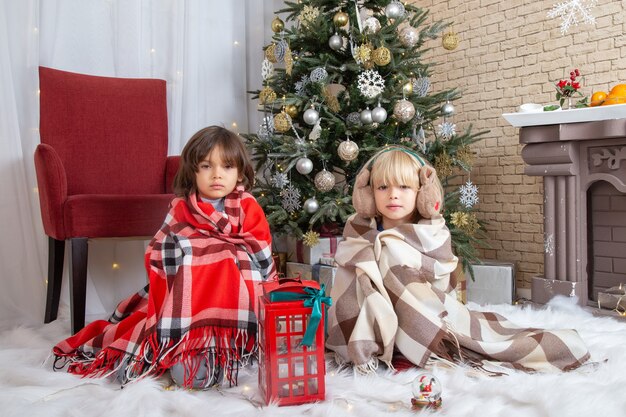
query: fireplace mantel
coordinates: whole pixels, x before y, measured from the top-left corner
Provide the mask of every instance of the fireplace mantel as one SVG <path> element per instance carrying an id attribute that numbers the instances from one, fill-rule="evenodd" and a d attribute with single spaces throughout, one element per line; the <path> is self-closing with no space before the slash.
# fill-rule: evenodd
<path id="1" fill-rule="evenodd" d="M 594 248 L 591 236 L 594 231 L 592 227 L 589 191 L 595 182 L 608 182 L 620 193 L 626 193 L 626 118 L 571 123 L 525 126 L 520 128 L 519 137 L 520 143 L 525 145 L 522 151 L 522 158 L 526 164 L 525 175 L 544 177 L 544 276 L 534 277 L 532 283 L 532 301 L 544 304 L 555 295 L 578 296 L 580 304 L 587 304 L 589 297 L 589 283 L 594 273 L 592 253 L 597 256 L 603 247 Z"/>

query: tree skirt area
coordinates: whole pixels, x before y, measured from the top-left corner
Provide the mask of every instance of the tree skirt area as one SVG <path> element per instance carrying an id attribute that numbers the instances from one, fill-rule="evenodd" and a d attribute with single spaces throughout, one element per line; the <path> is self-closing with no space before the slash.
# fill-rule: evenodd
<path id="1" fill-rule="evenodd" d="M 414 368 L 400 372 L 392 372 L 381 365 L 376 375 L 356 375 L 350 370 L 337 370 L 332 361 L 327 361 L 326 400 L 320 403 L 286 407 L 264 406 L 258 392 L 256 364 L 240 371 L 239 387 L 192 391 L 171 387 L 168 378 L 142 380 L 120 389 L 119 385 L 104 379 L 83 379 L 66 373 L 53 371 L 50 350 L 55 343 L 68 335 L 69 324 L 65 318 L 49 324 L 34 327 L 1 325 L 0 337 L 0 416 L 109 416 L 122 417 L 151 416 L 296 416 L 403 416 L 428 415 L 431 411 L 415 412 L 410 409 L 411 381 L 422 371 Z M 469 369 L 439 365 L 430 370 L 440 381 L 443 387 L 443 406 L 436 414 L 442 416 L 505 416 L 509 417 L 588 416 L 626 416 L 626 322 L 608 317 L 598 317 L 574 304 L 573 300 L 560 298 L 541 308 L 502 305 L 481 307 L 470 303 L 470 309 L 496 311 L 521 326 L 548 328 L 573 328 L 579 331 L 590 350 L 593 363 L 576 371 L 557 374 L 527 374 L 511 370 L 507 376 L 490 377 Z"/>

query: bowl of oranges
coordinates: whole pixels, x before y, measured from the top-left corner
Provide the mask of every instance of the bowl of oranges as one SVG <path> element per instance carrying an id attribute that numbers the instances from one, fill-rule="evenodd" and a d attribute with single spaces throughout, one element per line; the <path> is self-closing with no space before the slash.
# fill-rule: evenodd
<path id="1" fill-rule="evenodd" d="M 626 84 L 617 84 L 612 88 L 608 94 L 603 91 L 597 91 L 592 94 L 590 102 L 590 106 L 594 107 L 597 106 L 604 106 L 618 104 L 626 104 Z"/>

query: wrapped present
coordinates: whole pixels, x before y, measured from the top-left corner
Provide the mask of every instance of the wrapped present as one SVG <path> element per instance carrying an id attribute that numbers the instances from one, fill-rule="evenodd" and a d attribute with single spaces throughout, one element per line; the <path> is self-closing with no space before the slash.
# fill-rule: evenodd
<path id="1" fill-rule="evenodd" d="M 337 272 L 337 267 L 330 266 L 319 264 L 311 265 L 293 262 L 287 262 L 286 271 L 286 275 L 290 277 L 296 277 L 300 275 L 301 279 L 313 280 L 325 285 L 326 293 L 329 294 L 334 282 L 334 279 Z"/>
<path id="2" fill-rule="evenodd" d="M 484 261 L 480 264 L 472 264 L 474 275 L 474 280 L 470 278 L 467 284 L 467 300 L 479 304 L 512 304 L 515 300 L 515 265 L 509 262 L 489 261 Z"/>
<path id="3" fill-rule="evenodd" d="M 463 270 L 461 262 L 459 262 L 455 271 L 456 282 L 455 289 L 457 300 L 465 305 L 467 302 L 467 274 Z"/>
<path id="4" fill-rule="evenodd" d="M 327 307 L 331 305 L 331 299 L 325 295 L 324 286 L 315 281 L 287 278 L 282 278 L 278 280 L 262 283 L 263 293 L 260 297 L 258 334 L 259 340 L 259 369 L 258 378 L 260 391 L 267 404 L 271 402 L 281 405 L 294 405 L 325 400 L 324 321 Z"/>
<path id="5" fill-rule="evenodd" d="M 343 236 L 338 236 L 320 237 L 318 243 L 311 247 L 304 244 L 303 241 L 292 236 L 288 236 L 286 241 L 289 255 L 289 260 L 295 262 L 303 263 L 311 265 L 319 263 L 322 257 L 334 257 L 338 243 L 343 240 Z"/>
<path id="6" fill-rule="evenodd" d="M 275 265 L 277 273 L 281 274 L 284 276 L 286 273 L 286 269 L 287 253 L 285 252 L 273 252 L 272 255 L 273 261 Z"/>
<path id="7" fill-rule="evenodd" d="M 323 254 L 319 261 L 319 265 L 320 264 L 328 266 L 337 266 L 337 264 L 335 261 L 334 254 L 328 253 L 327 254 Z"/>

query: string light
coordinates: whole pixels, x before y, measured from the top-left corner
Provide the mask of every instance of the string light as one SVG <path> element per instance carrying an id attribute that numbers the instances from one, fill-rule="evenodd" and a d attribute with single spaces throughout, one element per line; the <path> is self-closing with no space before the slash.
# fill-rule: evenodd
<path id="1" fill-rule="evenodd" d="M 38 187 L 34 187 L 33 190 L 34 193 L 37 194 L 38 194 Z"/>
<path id="2" fill-rule="evenodd" d="M 232 122 L 231 126 L 236 129 L 238 126 L 236 122 Z"/>
<path id="3" fill-rule="evenodd" d="M 155 53 L 156 51 L 156 49 L 155 48 L 151 48 L 150 53 Z"/>
<path id="4" fill-rule="evenodd" d="M 120 265 L 116 262 L 115 261 L 112 265 L 112 269 L 115 270 L 116 270 L 120 269 Z"/>
<path id="5" fill-rule="evenodd" d="M 238 46 L 239 44 L 239 42 L 238 41 L 234 41 L 234 46 Z"/>

